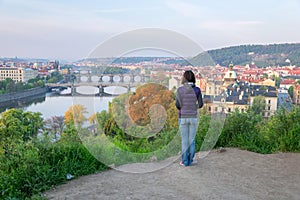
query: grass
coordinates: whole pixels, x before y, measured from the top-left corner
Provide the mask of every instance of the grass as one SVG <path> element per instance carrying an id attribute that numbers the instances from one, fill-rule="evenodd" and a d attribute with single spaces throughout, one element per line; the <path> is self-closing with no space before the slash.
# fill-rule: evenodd
<path id="1" fill-rule="evenodd" d="M 45 199 L 41 193 L 67 181 L 67 174 L 72 174 L 74 178 L 85 175 L 105 170 L 109 164 L 120 165 L 133 162 L 138 162 L 149 160 L 154 154 L 159 161 L 177 154 L 180 149 L 180 137 L 178 130 L 172 129 L 163 131 L 154 138 L 143 139 L 135 139 L 127 136 L 115 128 L 116 135 L 102 135 L 86 137 L 82 143 L 73 127 L 66 130 L 60 141 L 53 143 L 48 140 L 40 141 L 36 139 L 32 139 L 27 141 L 10 141 L 6 149 L 0 146 L 0 199 Z M 246 113 L 235 112 L 228 115 L 225 122 L 213 119 L 207 114 L 200 115 L 198 128 L 196 138 L 196 145 L 197 151 L 221 147 L 236 147 L 247 150 L 260 153 L 289 152 L 300 152 L 300 108 L 296 107 L 291 112 L 281 111 L 267 120 L 260 115 L 256 115 L 250 112 Z M 223 125 L 222 131 L 218 132 L 218 127 Z M 208 132 L 213 136 L 207 137 Z M 105 161 L 104 164 L 98 160 Z"/>

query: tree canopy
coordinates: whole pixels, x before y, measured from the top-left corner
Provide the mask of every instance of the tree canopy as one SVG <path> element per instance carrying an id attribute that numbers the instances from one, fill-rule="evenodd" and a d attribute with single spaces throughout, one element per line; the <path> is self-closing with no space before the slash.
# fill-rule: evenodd
<path id="1" fill-rule="evenodd" d="M 168 90 L 163 86 L 158 84 L 151 83 L 142 86 L 137 89 L 135 94 L 130 96 L 129 103 L 129 112 L 134 122 L 140 125 L 144 125 L 149 124 L 151 120 L 150 117 L 149 113 L 151 108 L 155 105 L 161 105 L 166 111 L 170 108 L 172 103 L 174 104 L 174 93 Z M 158 114 L 160 113 L 156 112 L 152 114 Z M 158 117 L 160 116 L 155 116 Z"/>
<path id="2" fill-rule="evenodd" d="M 207 52 L 215 63 L 224 66 L 228 66 L 231 62 L 237 65 L 242 65 L 249 64 L 253 62 L 259 67 L 263 67 L 279 65 L 286 65 L 290 63 L 286 63 L 286 59 L 292 60 L 291 61 L 291 64 L 300 65 L 300 42 L 295 44 L 282 44 L 260 45 L 244 45 L 229 47 L 224 48 L 215 50 L 211 50 Z M 194 57 L 191 61 L 191 63 L 202 63 L 205 65 L 202 60 L 203 60 L 203 54 L 199 54 L 198 56 Z"/>
<path id="3" fill-rule="evenodd" d="M 1 113 L 0 118 L 0 146 L 10 142 L 10 141 L 17 140 L 25 141 L 30 139 L 30 138 L 35 136 L 38 134 L 39 130 L 43 128 L 43 118 L 41 117 L 41 113 L 36 112 L 34 113 L 28 111 L 24 111 L 20 109 L 11 109 Z"/>
<path id="4" fill-rule="evenodd" d="M 70 106 L 66 112 L 65 113 L 65 123 L 73 123 L 73 124 L 81 126 L 86 120 L 86 117 L 83 115 L 87 113 L 87 112 L 86 108 L 83 105 L 77 104 Z"/>
<path id="5" fill-rule="evenodd" d="M 266 105 L 266 101 L 264 96 L 258 95 L 260 96 L 258 96 L 254 98 L 252 106 L 250 107 L 250 111 L 252 111 L 256 114 L 260 114 L 262 115 L 265 110 Z"/>

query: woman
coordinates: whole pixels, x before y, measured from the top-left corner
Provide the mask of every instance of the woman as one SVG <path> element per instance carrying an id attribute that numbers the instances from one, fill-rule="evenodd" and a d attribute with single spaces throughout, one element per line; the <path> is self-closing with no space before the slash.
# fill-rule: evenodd
<path id="1" fill-rule="evenodd" d="M 177 89 L 176 100 L 176 106 L 178 110 L 179 118 L 179 126 L 181 134 L 182 142 L 182 160 L 179 164 L 183 166 L 188 166 L 192 165 L 195 153 L 195 137 L 198 124 L 198 108 L 203 108 L 203 103 L 202 96 L 200 88 L 195 86 L 195 77 L 194 73 L 190 70 L 184 72 L 184 74 L 182 78 L 182 82 L 183 86 L 182 86 Z"/>

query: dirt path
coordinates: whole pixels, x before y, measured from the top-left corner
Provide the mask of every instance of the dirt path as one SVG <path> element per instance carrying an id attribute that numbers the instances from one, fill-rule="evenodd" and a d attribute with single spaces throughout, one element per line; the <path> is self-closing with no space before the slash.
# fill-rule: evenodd
<path id="1" fill-rule="evenodd" d="M 187 199 L 226 199 L 230 200 L 237 199 L 277 199 L 300 200 L 300 154 L 286 153 L 267 155 L 263 155 L 236 149 L 228 149 L 223 154 L 216 151 L 212 152 L 206 157 L 197 159 L 198 163 L 190 167 L 182 167 L 176 162 L 165 168 L 154 172 L 138 174 L 127 173 L 114 170 L 110 170 L 102 173 L 81 177 L 46 193 L 47 199 L 99 199 L 103 200 L 110 199 L 134 200 L 143 199 L 149 199 L 153 200 L 164 199 L 178 199 L 182 200 Z M 123 167 L 138 167 L 134 163 Z"/>

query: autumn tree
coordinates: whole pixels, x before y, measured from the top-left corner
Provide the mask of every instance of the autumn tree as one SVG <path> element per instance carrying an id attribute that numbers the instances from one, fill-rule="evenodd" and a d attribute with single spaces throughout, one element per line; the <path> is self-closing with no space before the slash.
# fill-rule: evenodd
<path id="1" fill-rule="evenodd" d="M 66 112 L 65 113 L 65 123 L 73 123 L 73 124 L 81 126 L 86 120 L 86 117 L 83 115 L 87 113 L 87 112 L 86 108 L 83 105 L 77 104 L 70 106 Z"/>
<path id="2" fill-rule="evenodd" d="M 144 125 L 149 124 L 151 120 L 149 114 L 150 109 L 155 105 L 160 105 L 164 108 L 166 112 L 174 103 L 174 93 L 168 90 L 163 86 L 158 84 L 151 83 L 142 86 L 137 89 L 135 94 L 131 95 L 129 101 L 129 113 L 134 122 L 138 124 L 139 125 Z M 159 113 L 158 110 L 153 112 L 154 116 Z M 155 117 L 160 117 L 159 115 Z"/>
<path id="3" fill-rule="evenodd" d="M 92 125 L 97 123 L 97 114 L 95 113 L 91 115 L 88 119 L 89 124 Z"/>
<path id="4" fill-rule="evenodd" d="M 175 105 L 175 102 L 173 105 L 171 102 L 169 109 L 167 111 L 167 122 L 166 124 L 167 128 L 174 129 L 174 128 L 178 128 L 178 111 Z"/>
<path id="5" fill-rule="evenodd" d="M 166 89 L 164 86 L 152 83 L 146 84 L 138 88 L 135 93 L 127 93 L 119 96 L 113 99 L 111 109 L 110 107 L 108 115 L 102 115 L 102 119 L 101 122 L 106 121 L 108 117 L 111 122 L 104 125 L 105 132 L 107 135 L 112 130 L 109 126 L 114 125 L 113 121 L 116 122 L 117 127 L 128 134 L 134 137 L 139 138 L 147 138 L 152 137 L 163 130 L 177 128 L 178 121 L 177 116 L 177 111 L 175 107 L 175 96 L 173 92 Z M 118 134 L 122 132 L 117 131 L 113 131 Z M 110 134 L 114 136 L 116 134 Z"/>

